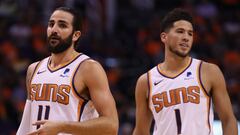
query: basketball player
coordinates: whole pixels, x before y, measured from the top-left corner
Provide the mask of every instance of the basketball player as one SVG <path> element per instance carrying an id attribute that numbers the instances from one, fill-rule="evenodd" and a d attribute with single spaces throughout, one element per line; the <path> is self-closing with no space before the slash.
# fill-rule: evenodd
<path id="1" fill-rule="evenodd" d="M 17 135 L 61 135 L 65 134 L 84 135 L 116 135 L 118 128 L 118 118 L 114 99 L 110 91 L 105 71 L 99 63 L 91 59 L 87 56 L 74 50 L 74 46 L 80 37 L 81 36 L 80 27 L 80 20 L 76 12 L 72 9 L 64 7 L 60 7 L 53 12 L 49 20 L 47 30 L 48 41 L 48 46 L 51 53 L 51 56 L 30 65 L 27 72 L 27 82 L 28 98 L 25 107 L 23 116 Z"/>
<path id="2" fill-rule="evenodd" d="M 191 49 L 193 41 L 193 23 L 192 18 L 188 12 L 180 9 L 175 9 L 167 14 L 163 20 L 162 19 L 160 37 L 165 46 L 165 60 L 140 77 L 137 82 L 135 95 L 136 97 L 136 125 L 133 134 L 136 135 L 149 135 L 152 119 L 154 119 L 155 123 L 153 131 L 153 135 L 213 135 L 213 105 L 222 123 L 223 131 L 224 135 L 237 135 L 237 125 L 226 88 L 224 77 L 218 66 L 190 57 L 189 52 Z"/>

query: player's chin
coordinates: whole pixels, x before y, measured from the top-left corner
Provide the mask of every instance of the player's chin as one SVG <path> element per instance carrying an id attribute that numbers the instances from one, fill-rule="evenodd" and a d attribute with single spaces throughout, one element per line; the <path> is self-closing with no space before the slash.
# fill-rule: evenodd
<path id="1" fill-rule="evenodd" d="M 50 41 L 48 42 L 51 47 L 55 47 L 59 45 L 60 41 L 58 40 L 50 39 L 52 40 L 48 40 Z"/>
<path id="2" fill-rule="evenodd" d="M 180 52 L 182 55 L 187 56 L 189 54 L 190 50 L 190 48 L 183 48 L 185 49 L 181 49 Z"/>
<path id="3" fill-rule="evenodd" d="M 178 55 L 178 56 L 182 57 L 186 57 L 189 56 L 189 51 L 181 51 L 183 52 L 179 52 Z"/>

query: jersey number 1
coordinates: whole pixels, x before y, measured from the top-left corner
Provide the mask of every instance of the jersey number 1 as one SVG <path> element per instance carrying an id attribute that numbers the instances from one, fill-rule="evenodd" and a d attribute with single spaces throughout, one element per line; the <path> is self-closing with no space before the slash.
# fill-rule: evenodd
<path id="1" fill-rule="evenodd" d="M 40 121 L 42 117 L 43 107 L 43 105 L 39 105 L 38 108 L 38 113 L 37 120 Z M 50 111 L 50 106 L 46 105 L 48 106 L 45 106 L 45 111 L 44 120 L 48 120 Z M 37 129 L 41 128 L 40 127 L 40 125 L 37 125 Z"/>
<path id="2" fill-rule="evenodd" d="M 181 121 L 180 110 L 179 109 L 175 109 L 176 122 L 177 126 L 177 131 L 178 135 L 181 134 L 182 122 Z"/>

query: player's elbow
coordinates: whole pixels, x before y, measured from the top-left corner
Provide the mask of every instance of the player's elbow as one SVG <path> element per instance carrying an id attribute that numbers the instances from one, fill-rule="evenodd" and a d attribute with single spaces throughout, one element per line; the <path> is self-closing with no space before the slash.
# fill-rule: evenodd
<path id="1" fill-rule="evenodd" d="M 237 135 L 238 130 L 237 125 L 237 121 L 235 117 L 231 115 L 232 116 L 225 117 L 221 119 L 223 129 L 224 135 L 226 134 Z"/>
<path id="2" fill-rule="evenodd" d="M 117 135 L 118 133 L 118 124 L 112 124 L 110 128 L 111 132 L 109 135 Z"/>
<path id="3" fill-rule="evenodd" d="M 220 118 L 223 124 L 228 124 L 237 125 L 237 121 L 234 115 L 233 114 L 231 115 L 227 115 L 224 117 L 222 117 Z"/>
<path id="4" fill-rule="evenodd" d="M 117 135 L 118 133 L 119 124 L 118 119 L 111 119 L 109 118 L 105 120 L 108 120 L 106 121 L 106 125 L 104 127 L 104 131 L 103 129 L 104 132 L 99 133 L 102 135 Z"/>
<path id="5" fill-rule="evenodd" d="M 116 120 L 112 120 L 112 122 L 110 124 L 109 128 L 111 132 L 109 135 L 117 135 L 118 133 L 119 124 L 118 119 L 114 119 Z"/>
<path id="6" fill-rule="evenodd" d="M 149 129 L 148 131 L 147 128 L 141 127 L 142 128 L 138 127 L 135 127 L 133 131 L 133 135 L 150 135 Z"/>

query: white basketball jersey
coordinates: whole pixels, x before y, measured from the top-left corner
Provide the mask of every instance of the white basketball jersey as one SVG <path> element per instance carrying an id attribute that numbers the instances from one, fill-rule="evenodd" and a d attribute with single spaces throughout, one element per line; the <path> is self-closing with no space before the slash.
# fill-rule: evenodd
<path id="1" fill-rule="evenodd" d="M 83 54 L 79 54 L 77 57 L 70 62 L 63 65 L 57 69 L 50 69 L 49 65 L 50 57 L 45 58 L 45 59 L 38 63 L 33 75 L 31 83 L 31 101 L 32 99 L 31 108 L 31 122 L 33 123 L 39 120 L 67 121 L 83 121 L 97 117 L 99 116 L 93 105 L 91 101 L 84 98 L 79 95 L 75 89 L 73 82 L 76 72 L 80 66 L 82 62 L 89 59 L 89 57 Z M 31 126 L 30 130 L 35 131 L 40 126 L 29 125 Z"/>
<path id="2" fill-rule="evenodd" d="M 196 59 L 191 58 L 189 65 L 184 69 L 183 69 L 181 73 L 174 77 L 170 77 L 164 74 L 160 70 L 159 65 L 153 68 L 148 72 L 149 89 L 149 106 L 152 112 L 155 122 L 154 130 L 152 135 L 213 135 L 212 124 L 213 126 L 213 111 L 212 102 L 210 97 L 207 93 L 203 86 L 201 81 L 200 76 L 201 61 Z"/>

